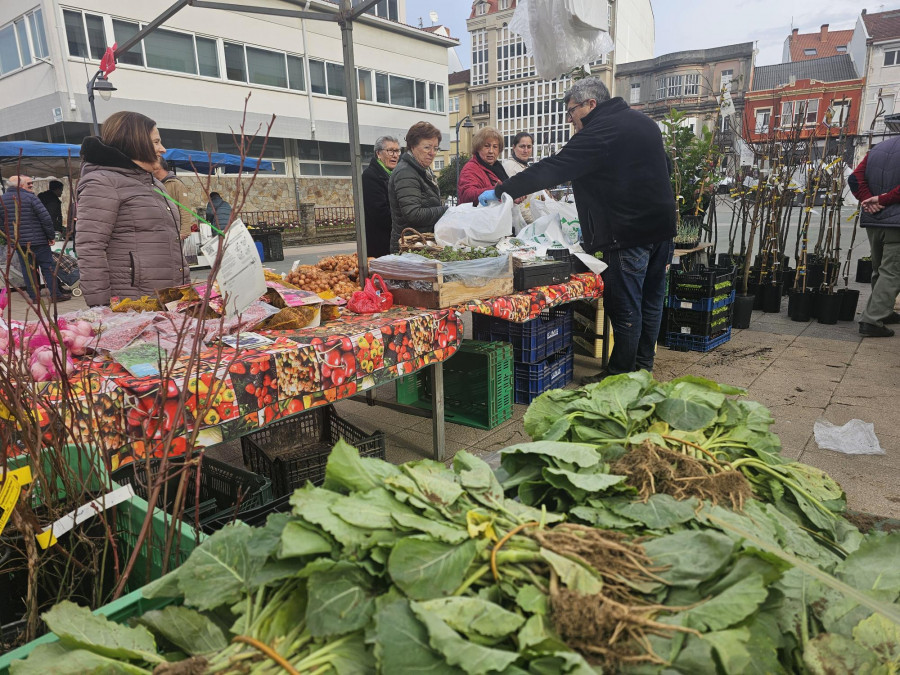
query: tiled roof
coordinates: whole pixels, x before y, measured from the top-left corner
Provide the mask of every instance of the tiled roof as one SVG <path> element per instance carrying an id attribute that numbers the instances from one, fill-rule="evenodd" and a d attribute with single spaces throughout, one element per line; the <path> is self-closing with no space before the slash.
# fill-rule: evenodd
<path id="1" fill-rule="evenodd" d="M 837 46 L 847 46 L 853 34 L 853 30 L 828 31 L 825 25 L 824 36 L 822 31 L 811 33 L 799 33 L 788 36 L 791 61 L 799 61 L 832 56 L 842 53 L 836 50 Z M 812 55 L 805 55 L 806 49 L 815 49 L 816 53 Z"/>
<path id="2" fill-rule="evenodd" d="M 476 18 L 476 16 L 482 16 L 495 13 L 498 11 L 506 11 L 499 9 L 499 0 L 474 0 L 469 18 Z M 489 6 L 488 7 L 484 14 L 476 15 L 476 5 L 483 1 Z M 514 9 L 517 5 L 517 0 L 510 0 L 506 9 Z"/>
<path id="3" fill-rule="evenodd" d="M 792 76 L 797 80 L 810 79 L 825 82 L 834 82 L 859 79 L 850 57 L 847 53 L 835 56 L 767 66 L 757 66 L 754 70 L 752 91 L 761 91 L 775 88 L 789 83 Z"/>
<path id="4" fill-rule="evenodd" d="M 875 13 L 866 13 L 862 17 L 869 35 L 874 42 L 896 38 L 900 38 L 900 10 L 892 10 L 890 11 Z"/>
<path id="5" fill-rule="evenodd" d="M 471 71 L 468 69 L 466 70 L 448 74 L 448 86 L 457 84 L 470 83 L 470 75 Z"/>

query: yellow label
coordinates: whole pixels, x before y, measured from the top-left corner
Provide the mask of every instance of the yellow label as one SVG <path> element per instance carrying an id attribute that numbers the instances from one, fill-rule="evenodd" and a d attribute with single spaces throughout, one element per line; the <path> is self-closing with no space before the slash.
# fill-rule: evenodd
<path id="1" fill-rule="evenodd" d="M 27 466 L 20 469 L 6 472 L 2 485 L 0 485 L 0 535 L 3 532 L 19 499 L 22 485 L 29 484 L 32 480 L 30 467 Z"/>

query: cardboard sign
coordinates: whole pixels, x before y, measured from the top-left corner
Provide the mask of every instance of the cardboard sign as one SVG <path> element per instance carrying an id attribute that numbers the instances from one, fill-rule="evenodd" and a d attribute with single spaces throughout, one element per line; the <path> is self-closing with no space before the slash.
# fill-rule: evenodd
<path id="1" fill-rule="evenodd" d="M 232 222 L 226 231 L 223 244 L 221 264 L 216 278 L 221 294 L 226 297 L 225 313 L 230 317 L 238 315 L 267 292 L 267 288 L 262 266 L 255 244 L 244 223 L 239 219 Z M 215 260 L 218 253 L 219 238 L 214 238 L 202 245 L 203 254 L 210 260 Z"/>

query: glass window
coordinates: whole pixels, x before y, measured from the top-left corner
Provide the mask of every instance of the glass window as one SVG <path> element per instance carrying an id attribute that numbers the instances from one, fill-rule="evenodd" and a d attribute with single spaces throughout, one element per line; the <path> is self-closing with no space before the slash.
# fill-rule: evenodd
<path id="1" fill-rule="evenodd" d="M 428 110 L 436 112 L 444 112 L 444 89 L 443 85 L 433 83 L 429 83 L 428 88 L 429 93 Z"/>
<path id="2" fill-rule="evenodd" d="M 771 111 L 770 109 L 765 109 L 755 111 L 755 133 L 768 133 Z"/>
<path id="3" fill-rule="evenodd" d="M 203 146 L 201 133 L 197 131 L 182 130 L 174 129 L 159 129 L 161 139 L 164 145 L 168 148 L 175 148 L 189 150 L 196 150 L 203 151 L 207 149 Z"/>
<path id="4" fill-rule="evenodd" d="M 4 74 L 12 71 L 18 69 L 21 65 L 17 48 L 15 32 L 11 24 L 0 30 L 0 74 Z"/>
<path id="5" fill-rule="evenodd" d="M 392 105 L 399 106 L 414 107 L 414 83 L 412 79 L 390 75 L 390 96 Z"/>
<path id="6" fill-rule="evenodd" d="M 320 159 L 318 143 L 315 141 L 302 140 L 298 141 L 299 151 L 299 160 L 315 161 Z"/>
<path id="7" fill-rule="evenodd" d="M 665 78 L 657 78 L 656 100 L 662 100 L 666 98 L 666 93 Z"/>
<path id="8" fill-rule="evenodd" d="M 362 69 L 358 69 L 358 87 L 359 99 L 362 100 L 370 101 L 374 100 L 374 93 L 372 90 L 372 73 L 370 70 Z"/>
<path id="9" fill-rule="evenodd" d="M 695 96 L 699 94 L 699 84 L 700 78 L 699 74 L 690 74 L 685 76 L 684 96 Z"/>
<path id="10" fill-rule="evenodd" d="M 319 142 L 322 161 L 343 162 L 350 162 L 350 150 L 348 144 L 328 142 Z"/>
<path id="11" fill-rule="evenodd" d="M 342 64 L 326 63 L 327 79 L 327 94 L 335 96 L 344 96 L 344 68 Z"/>
<path id="12" fill-rule="evenodd" d="M 19 44 L 19 51 L 22 65 L 28 65 L 32 62 L 27 33 L 26 22 L 23 18 L 14 22 Z"/>
<path id="13" fill-rule="evenodd" d="M 325 66 L 324 62 L 313 60 L 309 60 L 309 64 L 310 88 L 313 93 L 324 94 L 326 93 Z"/>
<path id="14" fill-rule="evenodd" d="M 288 84 L 289 88 L 300 91 L 304 90 L 304 70 L 302 57 L 287 55 Z"/>
<path id="15" fill-rule="evenodd" d="M 794 102 L 792 101 L 782 102 L 780 124 L 781 128 L 789 128 L 794 122 L 793 118 L 794 116 Z"/>
<path id="16" fill-rule="evenodd" d="M 254 47 L 246 46 L 246 53 L 249 81 L 251 83 L 269 86 L 287 88 L 288 82 L 284 54 L 263 50 Z"/>
<path id="17" fill-rule="evenodd" d="M 819 99 L 811 99 L 807 100 L 805 125 L 814 125 L 817 121 L 818 115 Z"/>
<path id="18" fill-rule="evenodd" d="M 47 58 L 49 53 L 43 21 L 42 10 L 38 9 L 28 15 L 31 30 L 32 40 L 35 52 L 35 56 L 39 58 Z"/>
<path id="19" fill-rule="evenodd" d="M 103 17 L 85 13 L 85 23 L 87 30 L 87 34 L 91 58 L 98 60 L 102 58 L 106 50 L 107 46 L 103 22 Z"/>
<path id="20" fill-rule="evenodd" d="M 163 29 L 157 29 L 144 38 L 144 44 L 147 67 L 197 75 L 197 69 L 194 48 L 193 36 Z"/>
<path id="21" fill-rule="evenodd" d="M 720 90 L 724 89 L 730 92 L 731 90 L 731 83 L 733 79 L 733 69 L 728 69 L 721 72 L 720 86 Z"/>
<path id="22" fill-rule="evenodd" d="M 300 176 L 320 176 L 320 165 L 316 163 L 300 163 Z"/>
<path id="23" fill-rule="evenodd" d="M 226 42 L 224 44 L 224 50 L 227 79 L 234 81 L 246 82 L 247 81 L 244 57 L 244 49 L 242 45 Z"/>
<path id="24" fill-rule="evenodd" d="M 88 56 L 88 49 L 84 31 L 84 26 L 81 13 L 70 10 L 63 10 L 65 26 L 69 52 L 70 56 L 85 58 Z"/>
<path id="25" fill-rule="evenodd" d="M 817 49 L 815 48 L 808 48 L 804 49 L 804 55 L 809 56 L 816 56 L 817 54 Z"/>
<path id="26" fill-rule="evenodd" d="M 115 41 L 119 44 L 123 44 L 127 40 L 133 37 L 139 30 L 139 23 L 113 19 L 113 28 Z M 117 57 L 118 63 L 140 66 L 144 66 L 144 61 L 142 51 L 141 43 L 138 43 L 127 52 L 122 54 Z"/>
<path id="27" fill-rule="evenodd" d="M 632 83 L 630 86 L 630 103 L 635 104 L 640 102 L 640 95 L 641 87 L 640 83 Z"/>
<path id="28" fill-rule="evenodd" d="M 839 45 L 835 47 L 836 52 L 841 53 L 846 53 L 847 51 L 847 45 Z"/>
<path id="29" fill-rule="evenodd" d="M 891 66 L 900 63 L 897 58 L 898 51 L 894 50 L 895 51 L 885 51 L 884 56 L 884 66 Z"/>
<path id="30" fill-rule="evenodd" d="M 198 58 L 199 74 L 203 76 L 218 78 L 220 77 L 216 40 L 197 36 L 195 37 L 197 58 Z"/>
<path id="31" fill-rule="evenodd" d="M 389 75 L 377 72 L 375 73 L 376 93 L 376 100 L 380 103 L 390 103 Z"/>
<path id="32" fill-rule="evenodd" d="M 348 177 L 351 176 L 351 168 L 349 164 L 321 164 L 322 176 Z"/>
<path id="33" fill-rule="evenodd" d="M 415 107 L 421 109 L 426 109 L 427 105 L 426 94 L 426 83 L 422 81 L 415 81 L 415 97 L 416 95 Z"/>

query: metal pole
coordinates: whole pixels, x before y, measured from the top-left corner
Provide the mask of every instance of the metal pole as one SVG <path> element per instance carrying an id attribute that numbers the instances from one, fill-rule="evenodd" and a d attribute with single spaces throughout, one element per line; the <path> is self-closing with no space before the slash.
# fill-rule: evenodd
<path id="1" fill-rule="evenodd" d="M 460 171 L 459 160 L 459 144 L 460 126 L 463 121 L 458 121 L 455 128 L 456 138 L 456 152 L 455 156 L 456 170 L 456 175 L 457 195 L 458 193 L 458 183 Z"/>
<path id="2" fill-rule="evenodd" d="M 364 287 L 365 281 L 368 276 L 367 251 L 365 236 L 365 221 L 360 168 L 362 163 L 360 146 L 358 110 L 357 100 L 358 96 L 358 86 L 353 49 L 352 8 L 351 0 L 341 0 L 341 18 L 339 22 L 341 29 L 343 52 L 345 91 L 347 108 L 351 166 L 351 178 L 353 201 L 356 223 L 357 248 L 360 286 Z"/>
<path id="3" fill-rule="evenodd" d="M 87 91 L 91 112 L 93 133 L 95 136 L 99 136 L 99 128 L 95 106 L 94 84 L 97 78 L 103 71 L 99 71 L 87 82 Z"/>

